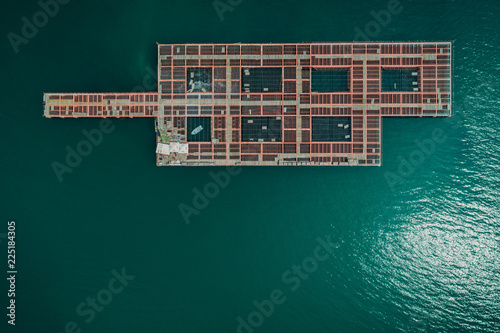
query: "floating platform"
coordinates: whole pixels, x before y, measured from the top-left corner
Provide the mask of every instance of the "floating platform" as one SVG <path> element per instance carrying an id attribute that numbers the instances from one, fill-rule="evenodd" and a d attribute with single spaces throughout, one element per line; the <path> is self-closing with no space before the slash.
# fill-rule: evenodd
<path id="1" fill-rule="evenodd" d="M 382 117 L 448 117 L 452 115 L 452 42 L 374 42 L 368 43 L 235 44 L 158 44 L 158 92 L 136 93 L 44 93 L 44 116 L 68 118 L 89 117 L 155 117 L 157 148 L 157 165 L 211 166 L 224 165 L 266 165 L 381 166 Z M 194 130 L 201 126 L 203 130 L 195 134 Z"/>

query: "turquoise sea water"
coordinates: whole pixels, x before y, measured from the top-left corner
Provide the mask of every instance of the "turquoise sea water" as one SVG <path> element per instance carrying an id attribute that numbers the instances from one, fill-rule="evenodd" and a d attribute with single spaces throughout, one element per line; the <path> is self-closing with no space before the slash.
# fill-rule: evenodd
<path id="1" fill-rule="evenodd" d="M 69 1 L 16 55 L 6 34 L 20 33 L 23 16 L 31 18 L 40 8 L 36 1 L 7 4 L 2 12 L 2 105 L 0 111 L 1 154 L 0 265 L 5 276 L 7 220 L 16 221 L 16 326 L 7 325 L 5 313 L 1 313 L 1 332 L 158 332 L 238 332 L 239 318 L 258 324 L 254 332 L 500 332 L 500 182 L 499 153 L 500 45 L 498 40 L 500 3 L 493 0 L 461 1 L 443 0 L 401 1 L 402 11 L 374 36 L 374 40 L 454 40 L 454 118 L 446 119 L 383 119 L 383 166 L 378 168 L 245 168 L 187 224 L 177 208 L 182 203 L 191 205 L 195 189 L 201 189 L 212 180 L 209 173 L 223 170 L 214 168 L 157 168 L 154 161 L 155 135 L 152 119 L 114 119 L 114 130 L 60 183 L 50 165 L 54 161 L 64 162 L 67 145 L 75 147 L 84 137 L 81 130 L 98 128 L 100 119 L 46 119 L 42 117 L 42 92 L 69 92 L 132 91 L 156 66 L 156 43 L 349 41 L 374 18 L 369 12 L 386 9 L 389 1 L 242 1 L 220 19 L 211 1 Z M 416 167 L 406 171 L 402 166 L 419 148 L 415 140 L 426 141 L 437 128 L 443 130 L 446 138 Z M 332 241 L 331 254 L 315 265 L 311 258 L 322 241 Z M 0 283 L 1 307 L 6 313 L 8 283 Z M 86 301 L 97 296 L 107 305 L 92 311 Z M 123 269 L 135 279 L 119 283 L 115 276 Z M 304 264 L 312 273 L 298 272 L 294 266 Z M 390 173 L 400 176 L 396 183 L 386 181 Z M 265 300 L 276 299 L 273 312 Z M 251 332 L 246 324 L 240 327 L 239 332 Z"/>

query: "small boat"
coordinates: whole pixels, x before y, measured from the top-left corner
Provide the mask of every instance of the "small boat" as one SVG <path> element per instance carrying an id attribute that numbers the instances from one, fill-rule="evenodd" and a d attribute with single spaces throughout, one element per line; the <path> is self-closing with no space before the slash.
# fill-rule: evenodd
<path id="1" fill-rule="evenodd" d="M 200 125 L 191 132 L 191 135 L 195 135 L 199 133 L 203 130 L 203 126 L 201 125 Z"/>

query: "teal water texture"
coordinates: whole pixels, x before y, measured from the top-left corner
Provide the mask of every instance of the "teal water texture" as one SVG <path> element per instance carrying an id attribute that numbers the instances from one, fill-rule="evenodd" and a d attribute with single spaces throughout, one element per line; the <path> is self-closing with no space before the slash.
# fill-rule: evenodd
<path id="1" fill-rule="evenodd" d="M 220 19 L 211 1 L 69 1 L 16 55 L 7 37 L 8 32 L 20 33 L 23 15 L 29 18 L 41 8 L 34 0 L 6 4 L 2 13 L 2 103 L 0 111 L 1 159 L 0 233 L 6 233 L 8 220 L 15 220 L 17 245 L 16 326 L 6 325 L 7 282 L 0 283 L 2 332 L 99 332 L 238 332 L 238 316 L 246 323 L 239 330 L 245 332 L 499 332 L 500 304 L 499 45 L 498 39 L 500 6 L 499 1 L 401 0 L 402 10 L 372 39 L 381 40 L 454 40 L 454 117 L 449 119 L 383 119 L 383 166 L 371 168 L 245 168 L 186 225 L 177 206 L 192 203 L 194 188 L 202 189 L 220 168 L 161 168 L 154 166 L 155 133 L 152 119 L 113 119 L 114 130 L 60 183 L 51 166 L 52 161 L 64 162 L 67 145 L 74 147 L 84 138 L 81 130 L 98 128 L 100 119 L 46 119 L 42 117 L 42 92 L 72 92 L 131 91 L 156 67 L 156 43 L 349 41 L 374 18 L 369 12 L 387 8 L 387 1 L 241 1 Z M 419 148 L 415 141 L 430 139 L 435 128 L 443 130 L 446 138 L 418 167 L 400 173 L 397 168 Z M 319 243 L 318 238 L 333 243 L 331 254 L 316 265 L 311 260 Z M 1 276 L 6 268 L 6 240 L 0 238 Z M 98 296 L 106 305 L 93 311 L 87 300 Z M 271 315 L 267 301 L 276 296 L 282 293 Z M 254 300 L 268 307 L 261 321 Z M 311 273 L 294 273 L 294 266 L 304 263 Z M 123 269 L 135 279 L 116 281 Z M 395 184 L 386 180 L 389 172 L 401 176 Z M 248 328 L 249 317 L 259 327 Z"/>

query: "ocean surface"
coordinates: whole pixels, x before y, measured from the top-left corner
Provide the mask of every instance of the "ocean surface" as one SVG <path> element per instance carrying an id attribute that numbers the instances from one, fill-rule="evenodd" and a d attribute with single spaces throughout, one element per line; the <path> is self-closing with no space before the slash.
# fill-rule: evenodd
<path id="1" fill-rule="evenodd" d="M 99 128 L 100 119 L 44 119 L 42 107 L 42 92 L 127 92 L 133 89 L 156 89 L 148 79 L 156 67 L 157 43 L 351 41 L 374 19 L 374 13 L 396 5 L 396 1 L 220 1 L 215 4 L 226 11 L 219 15 L 212 1 L 68 1 L 54 12 L 44 25 L 14 48 L 8 36 L 22 35 L 23 17 L 31 21 L 42 8 L 35 0 L 5 3 L 0 24 L 4 36 L 1 49 L 0 166 L 0 275 L 7 278 L 7 221 L 16 222 L 16 326 L 7 325 L 7 280 L 0 284 L 1 332 L 229 332 L 500 332 L 500 41 L 500 2 L 493 0 L 400 0 L 401 8 L 370 39 L 384 41 L 454 40 L 454 117 L 447 119 L 383 119 L 383 167 L 341 167 L 333 168 L 289 167 L 244 168 L 186 222 L 178 207 L 182 204 L 193 206 L 194 193 L 213 181 L 210 172 L 222 172 L 224 168 L 160 168 L 155 166 L 155 133 L 152 119 L 112 119 L 112 130 L 60 183 L 51 164 L 65 161 L 68 146 L 75 148 L 85 137 L 81 131 Z M 436 128 L 445 132 L 445 141 L 429 146 L 429 153 L 413 168 L 404 163 L 422 151 L 417 142 L 428 142 Z"/>

